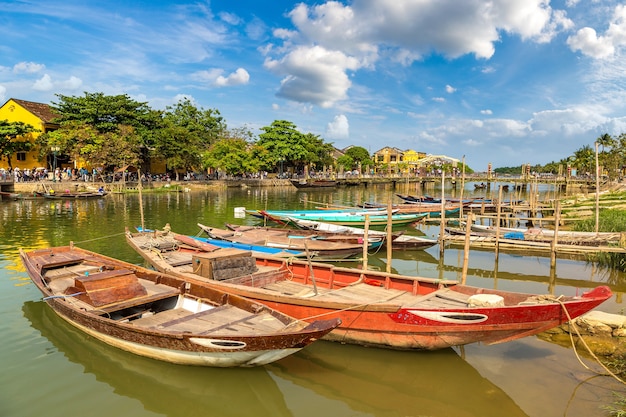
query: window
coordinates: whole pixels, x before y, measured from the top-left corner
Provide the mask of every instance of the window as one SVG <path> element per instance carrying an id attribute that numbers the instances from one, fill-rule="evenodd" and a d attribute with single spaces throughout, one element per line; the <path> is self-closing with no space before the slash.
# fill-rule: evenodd
<path id="1" fill-rule="evenodd" d="M 16 159 L 19 161 L 26 161 L 26 152 L 17 152 L 16 155 Z"/>

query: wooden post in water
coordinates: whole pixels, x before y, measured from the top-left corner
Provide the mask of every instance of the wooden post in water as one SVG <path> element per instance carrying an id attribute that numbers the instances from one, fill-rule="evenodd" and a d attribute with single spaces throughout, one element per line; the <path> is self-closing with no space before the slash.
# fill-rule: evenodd
<path id="1" fill-rule="evenodd" d="M 598 152 L 598 143 L 596 140 L 595 145 L 595 160 L 596 182 L 596 196 L 595 219 L 595 231 L 597 235 L 599 232 L 599 179 L 600 175 L 599 171 Z"/>
<path id="2" fill-rule="evenodd" d="M 387 261 L 386 272 L 389 273 L 391 272 L 392 264 L 392 249 L 391 238 L 390 238 L 393 227 L 392 218 L 392 207 L 391 196 L 389 198 L 387 209 Z"/>
<path id="3" fill-rule="evenodd" d="M 554 268 L 556 264 L 556 259 L 558 239 L 558 235 L 560 219 L 560 200 L 556 200 L 555 205 L 555 218 L 554 233 L 554 237 L 551 243 L 551 259 L 550 264 L 551 268 Z"/>
<path id="4" fill-rule="evenodd" d="M 142 194 L 141 170 L 139 169 L 137 170 L 138 176 L 138 183 L 139 201 L 140 213 L 141 225 L 142 231 L 145 230 L 144 217 L 143 203 Z"/>
<path id="5" fill-rule="evenodd" d="M 460 200 L 459 205 L 460 203 L 459 218 L 460 222 L 463 217 L 463 196 L 464 192 L 465 176 L 465 155 L 463 155 L 462 162 L 462 172 L 461 183 Z"/>
<path id="6" fill-rule="evenodd" d="M 498 260 L 499 256 L 499 243 L 500 233 L 501 211 L 502 189 L 502 187 L 500 186 L 498 195 L 498 199 L 496 205 L 496 228 L 495 251 L 495 257 L 496 261 Z"/>
<path id="7" fill-rule="evenodd" d="M 466 282 L 469 258 L 470 238 L 471 225 L 473 222 L 473 213 L 470 211 L 467 216 L 465 237 L 464 248 L 464 253 L 462 273 L 462 284 L 465 284 Z"/>
<path id="8" fill-rule="evenodd" d="M 363 245 L 363 254 L 362 269 L 367 271 L 368 267 L 368 242 L 369 236 L 368 238 L 370 222 L 370 218 L 369 214 L 366 214 L 365 217 L 364 231 L 363 240 L 364 238 Z"/>
<path id="9" fill-rule="evenodd" d="M 445 180 L 445 172 L 442 168 L 441 185 L 441 205 L 440 228 L 440 256 L 442 256 L 445 248 L 444 247 L 445 223 L 446 219 L 445 218 L 445 196 L 444 192 Z"/>

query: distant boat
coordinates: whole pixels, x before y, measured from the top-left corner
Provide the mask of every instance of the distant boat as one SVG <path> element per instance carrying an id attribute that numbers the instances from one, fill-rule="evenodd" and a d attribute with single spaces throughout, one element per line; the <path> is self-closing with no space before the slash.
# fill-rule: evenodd
<path id="1" fill-rule="evenodd" d="M 28 251 L 20 250 L 20 257 L 32 281 L 42 293 L 47 304 L 64 320 L 86 333 L 110 345 L 143 356 L 179 364 L 224 367 L 264 365 L 293 354 L 326 334 L 341 323 L 337 318 L 309 323 L 294 319 L 260 304 L 217 289 L 151 270 L 71 246 L 64 246 Z"/>
<path id="2" fill-rule="evenodd" d="M 281 224 L 288 224 L 294 220 L 300 220 L 304 219 L 344 225 L 357 226 L 364 226 L 366 222 L 366 216 L 369 216 L 369 224 L 372 226 L 385 226 L 389 223 L 386 210 L 379 210 L 375 209 L 371 210 L 362 209 L 353 211 L 322 210 L 308 211 L 299 211 L 295 210 L 290 212 L 283 211 L 279 212 L 267 210 L 258 210 L 257 214 L 268 220 Z M 417 222 L 428 215 L 427 213 L 420 213 L 416 214 L 391 214 L 391 225 L 405 225 Z"/>
<path id="3" fill-rule="evenodd" d="M 223 260 L 230 273 L 222 276 L 219 253 L 211 254 L 183 248 L 160 253 L 150 250 L 141 244 L 141 237 L 128 233 L 126 237 L 128 244 L 157 270 L 165 271 L 193 284 L 216 288 L 252 299 L 300 319 L 311 320 L 315 317 L 338 318 L 342 324 L 324 337 L 329 340 L 347 343 L 399 349 L 441 349 L 472 343 L 501 343 L 533 335 L 557 326 L 598 306 L 613 295 L 608 287 L 600 286 L 579 296 L 554 296 L 539 294 L 527 294 L 461 285 L 454 281 L 403 275 L 266 256 L 252 256 L 249 252 L 230 256 Z"/>
<path id="4" fill-rule="evenodd" d="M 309 179 L 311 180 L 303 179 L 292 179 L 291 182 L 295 187 L 300 188 L 315 188 L 334 187 L 337 185 L 337 181 L 333 180 L 321 179 Z"/>
<path id="5" fill-rule="evenodd" d="M 365 230 L 361 228 L 307 220 L 293 219 L 293 223 L 298 227 L 318 232 L 344 234 L 351 234 L 357 236 L 364 236 Z M 423 250 L 435 245 L 439 242 L 434 239 L 419 236 L 409 235 L 402 233 L 392 233 L 391 243 L 393 250 Z M 368 236 L 378 236 L 386 238 L 387 232 L 376 230 L 368 230 Z"/>
<path id="6" fill-rule="evenodd" d="M 317 257 L 328 259 L 343 259 L 362 254 L 364 243 L 353 236 L 351 240 L 343 239 L 334 239 L 312 234 L 302 234 L 295 230 L 293 234 L 287 229 L 276 229 L 264 227 L 238 227 L 231 224 L 231 230 L 212 227 L 198 224 L 200 228 L 215 240 L 222 239 L 227 241 L 247 244 L 262 245 L 273 248 L 304 252 L 309 251 Z M 371 237 L 366 245 L 368 250 L 375 250 L 382 245 L 383 239 L 379 237 Z"/>
<path id="7" fill-rule="evenodd" d="M 87 192 L 53 192 L 51 190 L 43 194 L 43 197 L 49 199 L 57 200 L 72 199 L 93 199 L 102 198 L 106 196 L 107 192 L 103 191 Z"/>

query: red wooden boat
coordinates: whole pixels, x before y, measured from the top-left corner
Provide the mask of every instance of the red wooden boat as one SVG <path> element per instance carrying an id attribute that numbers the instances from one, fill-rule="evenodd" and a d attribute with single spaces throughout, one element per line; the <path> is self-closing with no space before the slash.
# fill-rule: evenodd
<path id="1" fill-rule="evenodd" d="M 178 247 L 171 251 L 154 251 L 151 247 L 151 234 L 127 234 L 127 242 L 147 261 L 157 269 L 182 278 L 253 299 L 287 314 L 306 321 L 321 318 L 339 318 L 343 323 L 324 338 L 334 341 L 399 349 L 438 349 L 478 342 L 500 343 L 539 333 L 559 325 L 592 309 L 610 297 L 612 293 L 608 287 L 600 286 L 580 297 L 525 294 L 460 285 L 454 281 L 442 280 L 347 268 L 317 263 L 260 256 L 252 256 L 250 252 L 203 252 L 195 248 Z M 240 274 L 224 279 L 219 275 L 223 267 Z"/>

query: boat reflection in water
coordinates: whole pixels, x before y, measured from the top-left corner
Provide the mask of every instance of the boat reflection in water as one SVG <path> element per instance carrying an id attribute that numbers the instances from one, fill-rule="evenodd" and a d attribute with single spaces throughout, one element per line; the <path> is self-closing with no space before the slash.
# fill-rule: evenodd
<path id="1" fill-rule="evenodd" d="M 319 342 L 310 348 L 265 367 L 281 378 L 312 390 L 324 397 L 344 403 L 351 411 L 350 415 L 400 416 L 510 417 L 528 416 L 505 392 L 485 378 L 452 349 L 418 352 L 397 351 L 339 344 L 330 342 Z M 319 415 L 334 415 L 332 410 L 319 409 Z"/>
<path id="2" fill-rule="evenodd" d="M 175 365 L 134 355 L 109 346 L 81 332 L 61 319 L 43 302 L 29 302 L 23 304 L 23 312 L 33 328 L 52 343 L 68 360 L 84 367 L 85 372 L 95 375 L 96 379 L 111 386 L 117 395 L 138 399 L 146 409 L 162 415 L 191 417 L 256 415 L 261 416 L 291 416 L 279 387 L 265 368 L 210 368 Z M 55 383 L 54 391 L 67 390 L 71 392 L 84 391 L 60 377 Z"/>

